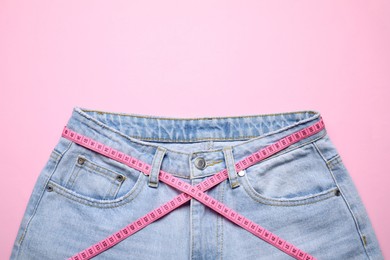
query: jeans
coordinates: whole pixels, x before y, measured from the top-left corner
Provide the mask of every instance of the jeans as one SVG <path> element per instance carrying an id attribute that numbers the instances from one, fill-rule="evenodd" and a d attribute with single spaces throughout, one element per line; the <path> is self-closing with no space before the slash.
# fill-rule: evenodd
<path id="1" fill-rule="evenodd" d="M 75 107 L 65 127 L 80 134 L 150 165 L 150 174 L 145 174 L 140 170 L 120 162 L 61 136 L 53 149 L 35 184 L 16 237 L 12 252 L 11 259 L 67 259 L 132 223 L 144 215 L 156 209 L 182 192 L 161 181 L 160 171 L 167 172 L 183 182 L 195 186 L 224 169 L 229 173 L 227 179 L 204 192 L 225 205 L 317 259 L 384 259 L 368 215 L 351 177 L 325 128 L 292 144 L 241 171 L 236 171 L 236 163 L 285 137 L 319 122 L 322 117 L 318 111 L 298 111 L 270 114 L 221 117 L 174 118 L 111 112 Z M 100 259 L 292 259 L 293 257 L 249 232 L 193 197 L 186 203 L 94 257 Z"/>

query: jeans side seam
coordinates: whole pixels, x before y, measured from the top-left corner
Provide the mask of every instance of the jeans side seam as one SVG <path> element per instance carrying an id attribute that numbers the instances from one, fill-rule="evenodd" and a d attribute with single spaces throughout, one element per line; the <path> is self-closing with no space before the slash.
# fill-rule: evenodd
<path id="1" fill-rule="evenodd" d="M 360 229 L 359 222 L 352 209 L 349 203 L 345 197 L 342 190 L 341 190 L 332 170 L 333 167 L 337 165 L 342 163 L 342 160 L 340 154 L 337 154 L 328 159 L 325 158 L 317 144 L 313 142 L 314 147 L 325 162 L 332 178 L 347 206 L 350 212 L 355 223 L 356 228 L 359 235 L 359 238 L 363 245 L 364 250 L 369 259 L 371 259 L 367 251 L 367 248 L 363 240 L 363 235 Z"/>
<path id="2" fill-rule="evenodd" d="M 341 155 L 337 154 L 331 158 L 330 159 L 326 159 L 325 157 L 318 146 L 314 140 L 312 143 L 312 144 L 318 153 L 325 163 L 328 170 L 328 174 L 330 174 L 333 181 L 337 188 L 338 189 L 340 190 L 340 188 L 337 183 L 336 180 L 333 175 L 330 169 L 332 164 L 337 163 L 336 159 L 340 157 L 340 156 Z"/>
<path id="3" fill-rule="evenodd" d="M 316 143 L 317 140 L 313 141 L 312 142 L 312 143 L 314 147 L 323 160 L 327 165 L 328 161 L 327 159 L 326 159 Z"/>
<path id="4" fill-rule="evenodd" d="M 337 186 L 340 192 L 340 194 L 344 200 L 351 215 L 354 221 L 355 225 L 357 231 L 359 236 L 359 240 L 361 241 L 364 251 L 369 259 L 371 259 L 363 240 L 363 235 L 360 229 L 359 221 L 352 210 L 351 206 L 350 205 L 339 186 L 332 170 L 332 168 L 331 164 L 333 161 L 333 160 L 327 164 L 333 179 Z M 336 162 L 337 164 L 341 163 L 341 158 L 342 157 L 338 156 L 334 159 L 338 160 Z"/>
<path id="5" fill-rule="evenodd" d="M 60 161 L 63 156 L 69 149 L 72 144 L 72 142 L 70 142 L 68 146 L 62 154 L 57 152 L 58 151 L 52 150 L 56 153 L 57 157 L 52 163 L 54 163 L 53 168 L 50 174 L 45 180 L 44 184 L 42 188 L 39 192 L 40 192 L 40 194 L 36 203 L 32 211 L 32 213 L 28 221 L 27 222 L 23 232 L 21 236 L 18 241 L 19 245 L 18 252 L 17 250 L 16 258 L 18 258 L 19 257 L 22 250 L 22 246 L 23 242 L 28 230 L 29 226 L 37 211 L 37 209 L 45 192 L 46 187 L 51 177 L 54 173 L 55 172 Z M 53 158 L 51 155 L 49 160 Z"/>

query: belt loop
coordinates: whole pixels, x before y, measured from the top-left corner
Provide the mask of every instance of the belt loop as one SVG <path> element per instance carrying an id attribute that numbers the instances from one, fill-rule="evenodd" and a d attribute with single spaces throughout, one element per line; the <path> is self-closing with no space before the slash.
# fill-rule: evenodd
<path id="1" fill-rule="evenodd" d="M 159 180 L 158 179 L 161 168 L 162 160 L 166 152 L 166 148 L 165 148 L 158 146 L 152 162 L 152 166 L 151 171 L 149 175 L 149 179 L 148 184 L 150 187 L 157 188 Z"/>
<path id="2" fill-rule="evenodd" d="M 240 186 L 235 168 L 235 163 L 232 151 L 232 147 L 231 146 L 227 146 L 223 148 L 224 157 L 225 159 L 225 163 L 227 167 L 227 169 L 230 185 L 232 189 Z"/>

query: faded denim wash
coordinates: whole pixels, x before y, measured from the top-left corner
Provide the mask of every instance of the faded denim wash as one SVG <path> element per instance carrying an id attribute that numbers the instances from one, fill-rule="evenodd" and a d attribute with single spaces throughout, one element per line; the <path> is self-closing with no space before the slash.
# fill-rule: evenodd
<path id="1" fill-rule="evenodd" d="M 318 259 L 383 259 L 377 239 L 365 208 L 354 184 L 337 150 L 327 134 L 325 117 L 325 128 L 246 169 L 246 173 L 237 177 L 239 184 L 238 188 L 232 188 L 227 180 L 206 192 L 221 202 Z M 180 192 L 161 182 L 157 182 L 139 171 L 77 144 L 65 138 L 60 137 L 41 172 L 34 187 L 17 234 L 10 259 L 65 259 L 114 233 L 140 217 L 170 200 Z M 292 133 L 317 122 L 321 116 L 318 111 L 302 111 L 233 117 L 173 118 L 110 112 L 75 107 L 67 123 L 68 128 L 151 164 L 159 149 L 166 151 L 158 165 L 161 169 L 191 184 L 195 185 L 226 167 L 228 160 L 238 161 Z M 293 258 L 229 221 L 192 198 L 191 201 L 95 257 L 99 259 L 291 259 Z M 203 170 L 196 167 L 195 161 L 199 157 L 206 159 L 206 166 Z M 225 157 L 221 149 L 231 145 L 234 158 Z"/>

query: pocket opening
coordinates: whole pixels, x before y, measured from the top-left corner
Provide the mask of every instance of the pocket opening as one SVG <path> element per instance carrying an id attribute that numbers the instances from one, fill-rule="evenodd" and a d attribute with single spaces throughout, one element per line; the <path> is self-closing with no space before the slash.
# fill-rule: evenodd
<path id="1" fill-rule="evenodd" d="M 61 194 L 69 193 L 69 196 L 76 196 L 78 201 L 83 201 L 94 203 L 111 202 L 115 203 L 128 196 L 130 196 L 134 189 L 138 189 L 137 185 L 141 182 L 143 173 L 124 164 L 120 163 L 97 152 L 86 148 L 76 144 L 71 146 L 62 156 L 57 168 L 50 179 L 56 186 L 61 187 Z"/>
<path id="2" fill-rule="evenodd" d="M 279 155 L 260 162 L 247 168 L 245 176 L 241 177 L 246 193 L 253 199 L 257 201 L 262 201 L 267 204 L 286 205 L 295 205 L 311 203 L 322 199 L 331 197 L 336 195 L 337 187 L 333 179 L 326 163 L 320 155 L 312 142 L 310 142 L 300 147 L 286 152 Z"/>
<path id="3" fill-rule="evenodd" d="M 116 196 L 122 184 L 126 178 L 123 174 L 114 171 L 102 166 L 96 162 L 94 162 L 92 158 L 88 158 L 80 153 L 75 159 L 72 169 L 70 173 L 68 181 L 66 183 L 65 187 L 72 190 L 78 191 L 81 195 L 90 196 L 97 199 L 115 199 Z"/>

